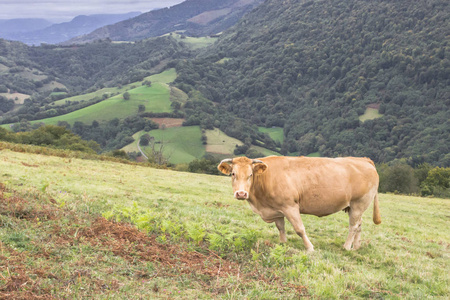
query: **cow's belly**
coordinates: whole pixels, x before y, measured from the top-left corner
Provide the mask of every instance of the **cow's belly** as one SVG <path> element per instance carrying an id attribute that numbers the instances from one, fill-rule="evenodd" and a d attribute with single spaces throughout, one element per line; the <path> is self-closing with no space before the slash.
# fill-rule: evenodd
<path id="1" fill-rule="evenodd" d="M 258 208 L 254 206 L 251 202 L 248 202 L 253 212 L 254 212 L 259 215 L 264 221 L 269 223 L 273 222 L 277 219 L 285 216 L 280 211 L 267 207 L 260 207 Z"/>
<path id="2" fill-rule="evenodd" d="M 304 195 L 300 201 L 300 213 L 313 215 L 321 217 L 322 216 L 326 216 L 340 211 L 344 209 L 349 206 L 351 198 L 349 194 L 342 193 L 338 193 L 334 194 L 330 193 L 331 194 L 312 194 Z"/>

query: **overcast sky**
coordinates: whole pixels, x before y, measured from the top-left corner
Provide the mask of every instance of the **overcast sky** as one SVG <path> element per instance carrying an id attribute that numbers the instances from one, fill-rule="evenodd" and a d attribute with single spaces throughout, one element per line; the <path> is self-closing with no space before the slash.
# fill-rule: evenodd
<path id="1" fill-rule="evenodd" d="M 62 22 L 69 21 L 79 15 L 106 14 L 112 14 L 125 13 L 135 11 L 147 12 L 156 8 L 169 7 L 184 1 L 184 0 L 94 0 L 0 0 L 0 19 L 29 18 L 43 18 L 53 22 Z"/>

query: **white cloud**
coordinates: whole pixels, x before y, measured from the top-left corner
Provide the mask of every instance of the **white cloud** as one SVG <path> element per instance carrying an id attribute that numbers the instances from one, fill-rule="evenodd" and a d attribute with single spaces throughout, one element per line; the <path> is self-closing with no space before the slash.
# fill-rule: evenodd
<path id="1" fill-rule="evenodd" d="M 156 8 L 169 7 L 185 1 L 183 0 L 111 0 L 79 0 L 75 1 L 71 0 L 1 0 L 0 7 L 0 19 L 27 18 L 42 18 L 57 22 L 68 21 L 78 15 L 107 14 L 112 14 L 125 13 L 135 11 L 147 12 Z"/>

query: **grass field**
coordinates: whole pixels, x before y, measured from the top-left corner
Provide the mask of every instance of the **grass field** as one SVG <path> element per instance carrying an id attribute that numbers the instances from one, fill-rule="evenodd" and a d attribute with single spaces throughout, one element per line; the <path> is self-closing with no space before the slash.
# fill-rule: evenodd
<path id="1" fill-rule="evenodd" d="M 163 144 L 163 151 L 164 157 L 168 158 L 170 163 L 175 164 L 188 163 L 197 158 L 203 157 L 206 152 L 204 146 L 201 141 L 201 131 L 199 126 L 188 126 L 184 127 L 174 127 L 170 128 L 153 130 L 147 133 L 152 137 L 154 137 L 155 141 Z M 127 152 L 138 152 L 137 143 L 140 137 L 147 132 L 141 131 L 133 135 L 135 142 L 121 149 Z M 150 156 L 152 150 L 149 145 L 141 148 L 147 156 Z M 159 150 L 161 144 L 156 144 L 156 149 Z"/>
<path id="2" fill-rule="evenodd" d="M 13 102 L 17 105 L 23 104 L 25 99 L 30 98 L 30 95 L 19 93 L 0 93 L 0 96 L 2 96 L 8 99 L 11 99 L 15 101 Z"/>
<path id="3" fill-rule="evenodd" d="M 105 93 L 110 98 L 112 94 L 123 93 L 128 89 L 131 88 L 127 85 L 120 88 L 116 87 L 106 88 L 101 89 L 94 92 L 84 94 L 65 98 L 61 100 L 54 101 L 51 105 L 58 106 L 65 105 L 68 101 L 73 102 L 77 101 L 80 102 L 84 100 L 84 101 L 88 101 L 98 97 L 102 98 Z"/>
<path id="4" fill-rule="evenodd" d="M 236 145 L 240 146 L 244 144 L 237 139 L 230 137 L 217 128 L 213 130 L 206 130 L 207 143 L 206 147 L 206 151 L 208 152 L 221 154 L 225 154 L 229 155 L 232 154 L 236 147 Z"/>
<path id="5" fill-rule="evenodd" d="M 224 154 L 230 156 L 234 156 L 234 152 L 236 145 L 240 146 L 244 144 L 240 140 L 230 137 L 220 130 L 216 128 L 213 130 L 206 130 L 207 141 L 206 150 L 208 153 L 219 154 Z M 262 147 L 252 145 L 251 148 L 261 153 L 265 156 L 274 155 L 279 155 L 279 153 L 266 149 Z"/>
<path id="6" fill-rule="evenodd" d="M 283 128 L 279 127 L 266 128 L 264 127 L 258 127 L 258 129 L 260 132 L 267 133 L 273 140 L 278 142 L 283 143 L 284 137 Z"/>
<path id="7" fill-rule="evenodd" d="M 120 94 L 109 98 L 101 102 L 64 115 L 30 122 L 33 123 L 43 123 L 51 125 L 55 125 L 60 121 L 65 121 L 72 124 L 78 121 L 88 124 L 90 124 L 95 120 L 99 122 L 108 121 L 117 118 L 124 118 L 137 113 L 139 105 L 145 105 L 147 111 L 158 113 L 163 112 L 171 112 L 170 89 L 167 84 L 176 78 L 176 73 L 175 69 L 169 69 L 161 73 L 144 78 L 153 84 L 149 87 L 144 85 L 140 82 L 130 84 L 120 89 L 114 88 L 103 89 L 96 92 L 63 99 L 55 102 L 55 105 L 62 105 L 66 100 L 73 101 L 90 100 L 97 96 L 100 97 L 104 94 L 108 94 L 120 92 Z M 129 100 L 123 100 L 123 93 L 127 90 L 131 96 Z M 1 126 L 8 127 L 8 124 Z"/>
<path id="8" fill-rule="evenodd" d="M 99 122 L 109 121 L 115 118 L 123 118 L 138 113 L 138 105 L 142 104 L 146 106 L 146 111 L 152 111 L 153 108 L 155 112 L 164 112 L 170 110 L 170 98 L 169 89 L 166 84 L 158 83 L 153 83 L 151 87 L 144 86 L 129 90 L 130 96 L 130 100 L 124 100 L 122 94 L 114 96 L 96 104 L 92 105 L 70 113 L 55 117 L 30 122 L 33 123 L 42 123 L 55 125 L 60 121 L 65 121 L 71 124 L 78 121 L 88 124 L 90 124 L 95 120 Z"/>
<path id="9" fill-rule="evenodd" d="M 188 163 L 196 159 L 202 158 L 206 153 L 217 154 L 222 157 L 223 155 L 228 156 L 234 156 L 234 152 L 236 145 L 242 145 L 242 142 L 234 138 L 228 136 L 217 128 L 213 130 L 206 130 L 207 142 L 207 146 L 203 145 L 201 138 L 202 134 L 199 126 L 190 126 L 186 127 L 179 127 L 167 128 L 163 130 L 159 129 L 150 131 L 149 134 L 155 138 L 158 142 L 164 141 L 165 150 L 163 152 L 171 164 L 181 164 Z M 121 149 L 127 152 L 138 152 L 137 143 L 139 139 L 145 132 L 141 131 L 133 135 L 135 141 Z M 251 147 L 266 156 L 271 155 L 279 155 L 279 153 L 257 146 Z M 148 157 L 151 152 L 150 147 L 140 147 Z"/>
<path id="10" fill-rule="evenodd" d="M 378 109 L 374 108 L 372 108 L 368 107 L 363 115 L 359 116 L 359 120 L 363 122 L 367 120 L 370 120 L 378 118 L 383 116 L 384 115 L 380 114 Z"/>
<path id="11" fill-rule="evenodd" d="M 380 204 L 383 224 L 376 226 L 371 222 L 372 206 L 364 215 L 362 247 L 359 251 L 343 251 L 342 246 L 346 237 L 348 217 L 342 212 L 323 218 L 303 215 L 307 232 L 317 251 L 307 256 L 300 240 L 287 223 L 288 243 L 281 247 L 275 225 L 265 223 L 243 202 L 232 199 L 230 178 L 170 171 L 110 162 L 62 158 L 1 150 L 0 157 L 0 297 L 13 298 L 72 298 L 81 299 L 297 299 L 301 297 L 316 299 L 445 299 L 449 294 L 449 257 L 450 237 L 448 232 L 450 209 L 449 200 L 380 194 Z M 115 223 L 116 218 L 127 223 Z"/>
<path id="12" fill-rule="evenodd" d="M 183 38 L 182 38 L 180 34 L 174 33 L 169 34 L 174 38 L 185 43 L 191 47 L 193 49 L 197 49 L 206 47 L 214 43 L 217 39 L 218 38 L 204 37 L 191 37 L 187 36 Z"/>

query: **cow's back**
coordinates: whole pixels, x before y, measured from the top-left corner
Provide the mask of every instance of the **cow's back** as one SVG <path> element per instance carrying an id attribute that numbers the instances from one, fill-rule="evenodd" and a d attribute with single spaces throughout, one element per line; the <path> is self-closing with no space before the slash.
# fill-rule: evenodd
<path id="1" fill-rule="evenodd" d="M 274 157 L 261 158 L 268 166 L 268 170 L 261 178 L 266 189 L 263 201 L 279 206 L 295 200 L 299 205 L 301 213 L 323 216 L 331 214 L 348 207 L 351 201 L 357 199 L 378 188 L 378 175 L 371 159 L 350 157 L 344 158 L 320 158 L 298 157 Z"/>

